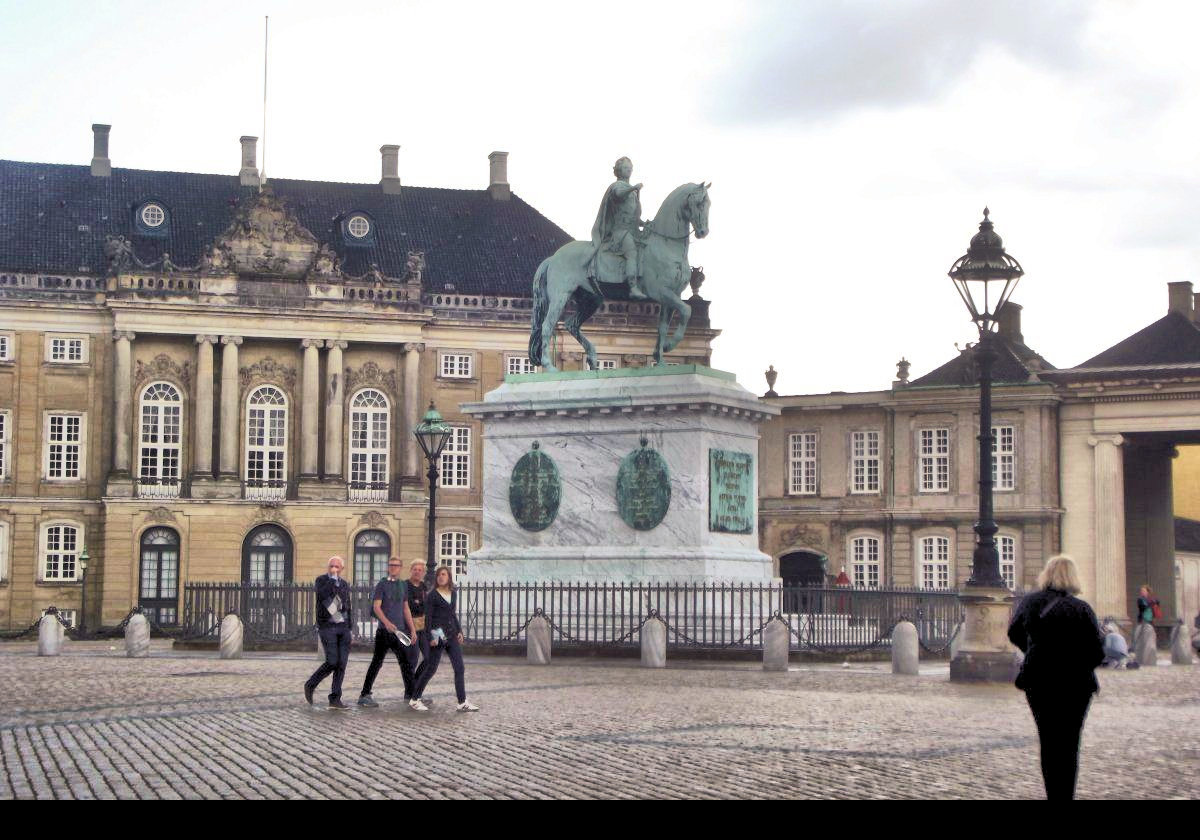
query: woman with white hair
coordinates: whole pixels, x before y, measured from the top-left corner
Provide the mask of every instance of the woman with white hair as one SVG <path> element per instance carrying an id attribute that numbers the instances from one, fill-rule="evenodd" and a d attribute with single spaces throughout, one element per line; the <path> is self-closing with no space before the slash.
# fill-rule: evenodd
<path id="1" fill-rule="evenodd" d="M 1090 606 L 1076 596 L 1081 590 L 1074 561 L 1064 554 L 1049 558 L 1038 580 L 1039 590 L 1027 595 L 1015 612 L 1008 631 L 1009 640 L 1026 654 L 1015 684 L 1025 692 L 1038 730 L 1042 771 L 1047 800 L 1073 799 L 1077 775 L 1080 737 L 1092 696 L 1100 689 L 1093 670 L 1104 661 L 1104 635 Z"/>

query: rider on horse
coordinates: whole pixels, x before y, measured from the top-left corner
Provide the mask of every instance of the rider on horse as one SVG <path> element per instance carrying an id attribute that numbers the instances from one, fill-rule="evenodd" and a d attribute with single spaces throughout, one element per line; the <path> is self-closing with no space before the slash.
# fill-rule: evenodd
<path id="1" fill-rule="evenodd" d="M 624 259 L 624 277 L 629 286 L 630 299 L 646 299 L 646 295 L 640 287 L 638 268 L 637 246 L 635 236 L 639 229 L 641 217 L 640 192 L 642 184 L 631 185 L 629 181 L 634 166 L 628 157 L 622 157 L 615 163 L 613 171 L 617 178 L 607 189 L 599 209 L 592 231 L 592 241 L 595 251 L 588 271 L 593 277 L 599 275 L 599 254 L 602 249 L 618 254 Z"/>

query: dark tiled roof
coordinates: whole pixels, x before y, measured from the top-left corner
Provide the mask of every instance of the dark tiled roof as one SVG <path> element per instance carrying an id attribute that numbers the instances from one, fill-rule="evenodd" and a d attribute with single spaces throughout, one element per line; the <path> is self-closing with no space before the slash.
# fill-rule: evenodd
<path id="1" fill-rule="evenodd" d="M 993 367 L 993 383 L 1024 383 L 1030 380 L 1031 373 L 1055 369 L 1023 343 L 996 335 L 998 357 Z M 909 387 L 972 386 L 978 384 L 978 375 L 976 371 L 972 352 L 964 351 L 946 363 L 927 374 L 909 383 Z"/>
<path id="2" fill-rule="evenodd" d="M 1200 521 L 1182 517 L 1175 517 L 1174 521 L 1175 539 L 1175 547 L 1177 551 L 1200 553 Z"/>
<path id="3" fill-rule="evenodd" d="M 388 277 L 403 277 L 408 251 L 425 251 L 425 287 L 440 292 L 450 282 L 460 293 L 528 296 L 533 275 L 540 262 L 571 237 L 515 195 L 508 201 L 495 201 L 484 191 L 404 186 L 399 195 L 385 195 L 379 185 L 272 179 L 269 185 L 303 225 L 338 254 L 348 275 L 363 275 L 375 262 Z M 94 177 L 87 166 L 0 161 L 0 271 L 103 274 L 107 268 L 103 248 L 106 235 L 124 235 L 134 243 L 136 258 L 150 263 L 168 251 L 174 264 L 184 267 L 195 266 L 210 243 L 228 227 L 240 202 L 254 196 L 254 189 L 240 186 L 237 176 L 113 169 L 111 177 Z M 149 199 L 163 203 L 171 215 L 168 239 L 137 235 L 133 212 Z M 354 211 L 366 213 L 376 224 L 376 244 L 368 248 L 345 245 L 337 218 Z"/>
<path id="4" fill-rule="evenodd" d="M 1200 328 L 1182 314 L 1172 312 L 1096 356 L 1080 364 L 1079 368 L 1139 366 L 1195 363 L 1200 362 Z"/>

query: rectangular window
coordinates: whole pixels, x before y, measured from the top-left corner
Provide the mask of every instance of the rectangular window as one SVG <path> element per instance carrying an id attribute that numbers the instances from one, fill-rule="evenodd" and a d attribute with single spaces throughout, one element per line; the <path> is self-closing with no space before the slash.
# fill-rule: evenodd
<path id="1" fill-rule="evenodd" d="M 920 540 L 920 585 L 922 589 L 933 590 L 946 590 L 950 588 L 950 540 L 945 537 L 925 537 Z"/>
<path id="2" fill-rule="evenodd" d="M 615 369 L 618 367 L 616 360 L 610 359 L 597 359 L 598 370 L 610 370 Z"/>
<path id="3" fill-rule="evenodd" d="M 947 492 L 949 488 L 950 460 L 950 430 L 945 427 L 935 429 L 922 429 L 919 433 L 919 450 L 920 492 Z"/>
<path id="4" fill-rule="evenodd" d="M 11 425 L 10 414 L 6 412 L 0 412 L 0 480 L 6 479 L 9 474 L 10 447 L 9 442 L 10 427 Z"/>
<path id="5" fill-rule="evenodd" d="M 12 334 L 4 333 L 0 333 L 0 361 L 13 361 L 13 352 L 14 338 Z"/>
<path id="6" fill-rule="evenodd" d="M 60 363 L 81 363 L 84 358 L 84 338 L 51 338 L 50 345 L 50 361 Z"/>
<path id="7" fill-rule="evenodd" d="M 1016 589 L 1015 564 L 1016 559 L 1015 555 L 1016 541 L 1013 536 L 996 536 L 1000 565 L 1000 571 L 1006 587 L 1011 590 Z"/>
<path id="8" fill-rule="evenodd" d="M 47 441 L 46 478 L 52 480 L 78 480 L 81 476 L 80 471 L 82 443 L 82 415 L 50 414 L 47 420 Z"/>
<path id="9" fill-rule="evenodd" d="M 851 448 L 852 452 L 852 493 L 878 493 L 880 488 L 880 432 L 875 431 L 852 432 Z"/>
<path id="10" fill-rule="evenodd" d="M 442 452 L 441 456 L 439 484 L 443 487 L 466 488 L 470 486 L 471 431 L 470 427 L 453 427 L 453 431 Z"/>
<path id="11" fill-rule="evenodd" d="M 532 361 L 528 357 L 522 356 L 508 356 L 506 360 L 506 370 L 507 374 L 526 374 L 535 372 L 536 368 Z"/>
<path id="12" fill-rule="evenodd" d="M 77 577 L 77 569 L 79 534 L 77 528 L 67 525 L 51 525 L 44 530 L 43 581 L 74 581 Z"/>
<path id="13" fill-rule="evenodd" d="M 1015 430 L 1013 426 L 994 426 L 991 431 L 993 436 L 992 449 L 992 464 L 993 486 L 996 491 L 1010 491 L 1015 489 Z"/>
<path id="14" fill-rule="evenodd" d="M 880 584 L 880 571 L 879 554 L 880 540 L 875 537 L 858 537 L 851 541 L 852 584 L 856 587 L 878 588 Z"/>
<path id="15" fill-rule="evenodd" d="M 789 434 L 789 494 L 814 495 L 817 491 L 817 434 L 812 432 Z"/>
<path id="16" fill-rule="evenodd" d="M 467 574 L 467 562 L 469 535 L 463 532 L 445 532 L 440 535 L 439 549 L 439 557 L 440 565 L 446 565 L 451 566 L 456 578 Z"/>
<path id="17" fill-rule="evenodd" d="M 472 354 L 443 353 L 440 357 L 440 376 L 444 378 L 470 378 L 472 374 Z"/>

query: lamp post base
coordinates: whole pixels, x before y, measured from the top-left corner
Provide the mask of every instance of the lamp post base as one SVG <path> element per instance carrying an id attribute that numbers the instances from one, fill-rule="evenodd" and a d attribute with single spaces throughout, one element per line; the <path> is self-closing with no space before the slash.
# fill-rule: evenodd
<path id="1" fill-rule="evenodd" d="M 961 631 L 963 635 L 950 664 L 950 678 L 952 682 L 975 683 L 1012 683 L 1019 668 L 1018 657 L 1006 636 L 1011 613 L 1012 593 L 1003 588 L 967 587 L 960 596 L 965 612 L 965 620 Z"/>

